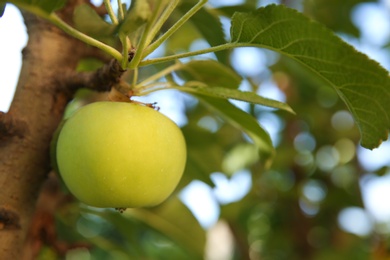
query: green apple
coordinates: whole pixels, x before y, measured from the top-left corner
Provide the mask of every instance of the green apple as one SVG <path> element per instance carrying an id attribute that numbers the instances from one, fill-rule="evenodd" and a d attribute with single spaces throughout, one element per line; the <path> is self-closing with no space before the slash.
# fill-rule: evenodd
<path id="1" fill-rule="evenodd" d="M 92 103 L 81 108 L 66 121 L 59 135 L 57 145 L 57 161 L 59 171 L 66 185 L 74 196 L 86 204 L 97 207 L 128 208 L 153 206 L 161 203 L 174 191 L 183 173 L 186 161 L 186 150 L 185 141 L 181 131 L 177 125 L 164 115 L 150 107 L 134 103 L 105 101 Z"/>

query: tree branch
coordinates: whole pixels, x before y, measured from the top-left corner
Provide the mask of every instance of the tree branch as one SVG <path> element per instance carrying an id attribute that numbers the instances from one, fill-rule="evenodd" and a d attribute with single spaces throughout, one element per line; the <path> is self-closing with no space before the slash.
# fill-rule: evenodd
<path id="1" fill-rule="evenodd" d="M 50 247 L 51 249 L 55 251 L 58 256 L 64 257 L 67 251 L 71 249 L 80 247 L 87 248 L 91 247 L 90 243 L 79 241 L 70 243 L 59 238 L 57 234 L 55 216 L 58 209 L 72 201 L 74 199 L 69 194 L 65 194 L 61 189 L 60 184 L 60 180 L 54 172 L 51 172 L 42 187 L 37 203 L 36 210 L 32 219 L 30 227 L 28 232 L 26 241 L 24 246 L 23 259 L 36 259 L 44 246 Z"/>
<path id="2" fill-rule="evenodd" d="M 9 209 L 8 209 L 4 207 L 0 207 L 0 231 L 14 229 L 19 229 L 21 228 L 18 214 Z"/>
<path id="3" fill-rule="evenodd" d="M 5 113 L 0 111 L 0 142 L 3 142 L 4 140 L 14 136 L 22 138 L 25 134 L 27 130 L 27 125 L 24 121 L 18 120 L 12 117 L 9 113 Z"/>
<path id="4" fill-rule="evenodd" d="M 119 83 L 121 77 L 126 70 L 122 69 L 118 61 L 113 59 L 108 63 L 101 68 L 93 72 L 81 72 L 69 71 L 62 76 L 62 81 L 63 87 L 69 91 L 74 92 L 81 88 L 86 88 L 91 89 L 97 91 L 110 91 L 111 87 Z"/>
<path id="5" fill-rule="evenodd" d="M 23 61 L 19 79 L 13 100 L 8 113 L 2 113 L 0 121 L 0 138 L 6 137 L 6 145 L 0 145 L 0 259 L 22 259 L 23 247 L 33 214 L 35 209 L 36 201 L 41 186 L 50 170 L 50 141 L 55 130 L 62 119 L 65 107 L 71 97 L 70 93 L 58 86 L 64 71 L 75 71 L 80 60 L 86 56 L 87 50 L 93 49 L 75 39 L 70 37 L 57 28 L 31 14 L 22 12 L 24 17 L 29 37 L 27 45 L 23 51 Z M 21 136 L 24 138 L 17 138 L 11 136 Z"/>

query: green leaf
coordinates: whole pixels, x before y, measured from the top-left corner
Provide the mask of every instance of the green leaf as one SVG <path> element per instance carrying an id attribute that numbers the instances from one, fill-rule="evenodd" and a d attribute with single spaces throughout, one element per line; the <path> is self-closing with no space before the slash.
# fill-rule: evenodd
<path id="1" fill-rule="evenodd" d="M 203 256 L 206 240 L 206 236 L 205 232 L 196 219 L 186 206 L 176 197 L 171 197 L 170 199 L 159 206 L 151 209 L 129 209 L 123 214 L 134 217 L 148 225 L 164 234 L 171 239 L 184 246 L 190 251 L 192 251 L 194 256 L 196 255 L 200 257 Z"/>
<path id="2" fill-rule="evenodd" d="M 270 166 L 271 160 L 274 154 L 274 150 L 271 139 L 269 135 L 259 124 L 256 119 L 242 110 L 241 110 L 226 100 L 198 95 L 194 95 L 204 102 L 204 104 L 211 110 L 215 112 L 219 115 L 229 123 L 246 133 L 253 141 L 259 150 L 260 160 L 262 160 L 266 168 Z"/>
<path id="3" fill-rule="evenodd" d="M 223 172 L 229 176 L 233 176 L 233 174 L 248 167 L 249 167 L 258 161 L 257 147 L 255 145 L 247 143 L 240 143 L 228 151 L 224 157 L 222 164 Z"/>
<path id="4" fill-rule="evenodd" d="M 181 181 L 180 186 L 186 185 L 190 182 L 195 179 L 202 181 L 212 187 L 215 185 L 210 178 L 210 174 L 214 172 L 218 172 L 222 171 L 221 165 L 225 148 L 218 142 L 218 134 L 209 132 L 195 125 L 190 124 L 182 128 L 183 133 L 187 141 L 187 160 L 185 172 Z"/>
<path id="5" fill-rule="evenodd" d="M 115 26 L 104 21 L 102 17 L 97 14 L 96 11 L 86 4 L 80 4 L 75 10 L 73 19 L 75 24 L 75 27 L 79 30 L 89 35 L 96 36 L 107 36 L 112 35 L 115 29 Z"/>
<path id="6" fill-rule="evenodd" d="M 293 110 L 288 104 L 274 100 L 262 97 L 253 92 L 242 91 L 235 89 L 229 89 L 220 87 L 196 85 L 190 83 L 190 88 L 185 86 L 178 89 L 191 93 L 196 93 L 200 95 L 220 98 L 227 99 L 233 99 L 247 102 L 251 103 L 265 106 L 279 109 L 284 110 L 293 114 L 296 114 Z"/>
<path id="7" fill-rule="evenodd" d="M 236 13 L 232 19 L 231 36 L 233 45 L 237 47 L 242 46 L 254 46 L 267 48 L 276 51 L 289 57 L 302 64 L 316 75 L 334 88 L 346 104 L 353 115 L 362 135 L 361 145 L 370 149 L 378 147 L 382 140 L 387 139 L 390 126 L 390 101 L 390 80 L 388 72 L 364 54 L 358 52 L 352 47 L 344 42 L 324 26 L 311 20 L 295 10 L 286 7 L 282 5 L 270 5 L 250 13 Z"/>
<path id="8" fill-rule="evenodd" d="M 195 179 L 203 182 L 212 187 L 216 184 L 211 180 L 210 175 L 215 172 L 223 172 L 222 166 L 227 152 L 238 143 L 242 143 L 243 141 L 242 132 L 227 122 L 223 122 L 219 117 L 205 106 L 197 106 L 190 110 L 192 111 L 187 111 L 188 123 L 181 129 L 186 139 L 187 151 L 187 162 L 185 171 L 180 183 L 179 189 L 185 186 Z M 249 144 L 253 146 L 257 155 L 257 148 L 253 144 Z"/>
<path id="9" fill-rule="evenodd" d="M 230 18 L 237 12 L 250 12 L 257 8 L 250 4 L 244 4 L 242 5 L 235 5 L 223 6 L 215 9 L 217 10 L 220 15 L 225 16 Z"/>
<path id="10" fill-rule="evenodd" d="M 92 229 L 94 225 L 101 225 L 108 224 L 104 222 L 106 221 L 109 223 L 113 231 L 116 231 L 118 235 L 123 236 L 125 243 L 117 241 L 113 241 L 110 237 L 104 234 L 104 233 L 98 236 L 92 237 L 88 239 L 90 243 L 99 248 L 103 249 L 108 252 L 113 250 L 125 253 L 130 253 L 130 250 L 134 252 L 137 248 L 133 246 L 142 242 L 137 240 L 133 219 L 127 218 L 115 211 L 109 210 L 96 210 L 96 208 L 90 207 L 80 207 L 82 215 L 88 217 L 84 220 Z M 77 223 L 80 227 L 80 221 L 84 218 L 78 218 Z M 126 244 L 132 245 L 132 247 L 127 246 Z M 64 218 L 64 221 L 69 221 L 66 219 Z M 74 222 L 73 226 L 77 224 Z"/>
<path id="11" fill-rule="evenodd" d="M 10 3 L 14 3 L 16 5 L 21 4 L 26 5 L 31 5 L 35 7 L 37 7 L 41 9 L 45 12 L 50 14 L 51 13 L 63 7 L 67 1 L 68 0 L 15 0 L 13 1 L 11 0 Z"/>
<path id="12" fill-rule="evenodd" d="M 195 89 L 192 84 L 193 82 L 186 82 L 192 87 L 176 87 L 180 90 L 189 92 L 204 102 L 209 109 L 218 114 L 229 123 L 248 134 L 248 135 L 254 142 L 259 149 L 260 159 L 264 161 L 268 165 L 274 152 L 272 142 L 268 134 L 258 123 L 255 118 L 238 108 L 226 100 L 226 92 L 232 96 L 254 100 L 259 101 L 260 99 L 265 102 L 262 97 L 253 98 L 252 94 L 246 94 L 237 90 L 241 82 L 241 77 L 225 65 L 212 60 L 201 61 L 195 60 L 184 65 L 180 70 L 187 72 L 182 77 L 187 80 L 195 80 L 198 82 L 204 82 L 206 87 L 208 83 L 218 85 L 215 90 L 203 91 L 205 89 L 213 89 L 205 87 Z M 288 105 L 278 105 L 284 108 Z M 272 103 L 268 101 L 266 103 Z"/>
<path id="13" fill-rule="evenodd" d="M 179 90 L 204 96 L 214 97 L 226 99 L 234 99 L 284 110 L 294 113 L 292 109 L 286 104 L 278 101 L 265 98 L 260 96 L 255 93 L 241 91 L 237 89 L 240 85 L 242 78 L 234 71 L 230 68 L 214 60 L 195 60 L 185 64 L 181 68 L 181 76 L 188 81 L 183 87 L 178 88 Z"/>
<path id="14" fill-rule="evenodd" d="M 3 15 L 5 10 L 6 4 L 7 3 L 0 3 L 0 19 Z"/>
<path id="15" fill-rule="evenodd" d="M 49 13 L 53 12 L 63 7 L 67 1 L 67 0 L 35 0 L 31 1 L 35 4 L 39 3 L 38 4 L 41 8 Z"/>
<path id="16" fill-rule="evenodd" d="M 149 1 L 135 1 L 134 6 L 133 4 L 129 11 L 126 15 L 124 19 L 120 26 L 120 30 L 119 28 L 120 33 L 122 33 L 126 35 L 130 34 L 136 31 L 143 25 L 148 21 L 152 14 L 151 8 L 148 2 Z"/>
<path id="17" fill-rule="evenodd" d="M 188 150 L 188 154 L 185 171 L 183 176 L 178 186 L 178 189 L 182 189 L 195 179 L 201 181 L 205 183 L 211 187 L 215 186 L 210 177 L 211 172 L 212 173 L 216 171 L 208 171 L 212 167 L 206 163 L 212 161 L 214 167 L 215 163 L 213 159 L 208 157 L 204 153 L 200 153 L 199 150 Z M 207 161 L 203 160 L 207 157 Z"/>
<path id="18" fill-rule="evenodd" d="M 202 39 L 203 37 L 194 24 L 187 22 L 189 23 L 184 23 L 173 35 L 169 37 L 169 40 L 165 43 L 167 44 L 166 49 L 174 52 L 177 51 L 189 51 L 192 43 L 196 40 L 198 39 Z"/>
<path id="19" fill-rule="evenodd" d="M 226 88 L 237 89 L 241 83 L 242 79 L 235 71 L 228 67 L 216 61 L 212 60 L 195 60 L 185 64 L 180 70 L 187 72 L 186 75 L 183 75 L 186 80 L 194 80 L 206 83 L 208 85 L 214 85 Z"/>
<path id="20" fill-rule="evenodd" d="M 222 25 L 218 16 L 210 12 L 205 8 L 201 8 L 196 14 L 191 17 L 190 21 L 195 25 L 198 30 L 203 36 L 206 41 L 212 46 L 220 45 L 226 43 L 225 36 L 223 30 Z M 191 9 L 198 1 L 183 1 L 178 8 L 182 13 L 185 13 Z M 215 53 L 219 61 L 225 64 L 229 63 L 228 59 L 227 51 L 224 51 Z"/>

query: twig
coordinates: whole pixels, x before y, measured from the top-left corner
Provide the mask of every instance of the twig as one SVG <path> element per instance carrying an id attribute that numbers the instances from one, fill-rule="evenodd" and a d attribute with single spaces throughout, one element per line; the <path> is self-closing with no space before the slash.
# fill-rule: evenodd
<path id="1" fill-rule="evenodd" d="M 110 91 L 111 87 L 119 83 L 121 77 L 126 70 L 122 70 L 121 66 L 117 60 L 113 59 L 108 63 L 101 68 L 93 72 L 73 72 L 64 73 L 62 79 L 62 83 L 64 87 L 73 92 L 81 88 L 85 88 L 92 89 L 96 91 Z"/>

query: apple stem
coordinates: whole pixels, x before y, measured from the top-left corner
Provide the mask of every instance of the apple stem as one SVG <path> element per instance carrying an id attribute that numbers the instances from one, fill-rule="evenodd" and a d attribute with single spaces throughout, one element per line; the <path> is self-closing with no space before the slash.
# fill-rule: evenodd
<path id="1" fill-rule="evenodd" d="M 115 210 L 122 214 L 123 212 L 124 214 L 124 210 L 125 212 L 127 208 L 115 208 Z"/>

